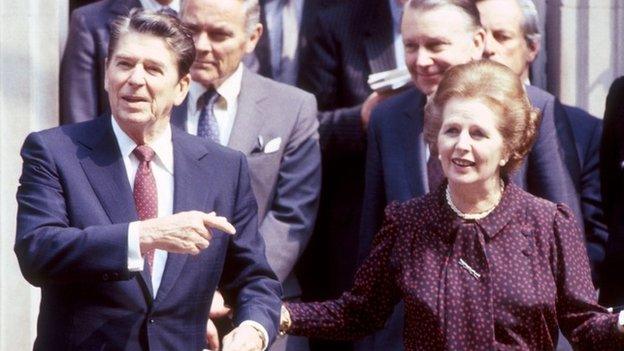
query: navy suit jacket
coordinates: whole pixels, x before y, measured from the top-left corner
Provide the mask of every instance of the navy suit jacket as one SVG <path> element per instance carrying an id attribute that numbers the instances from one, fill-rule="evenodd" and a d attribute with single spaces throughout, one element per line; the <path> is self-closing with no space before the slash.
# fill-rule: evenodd
<path id="1" fill-rule="evenodd" d="M 619 77 L 612 85 L 607 96 L 604 120 L 604 126 L 600 156 L 601 186 L 604 212 L 609 230 L 609 236 L 605 261 L 602 272 L 600 301 L 604 304 L 610 306 L 624 305 L 624 280 L 622 274 L 622 270 L 624 266 L 624 143 L 622 139 L 624 135 L 624 77 Z"/>
<path id="2" fill-rule="evenodd" d="M 587 249 L 592 269 L 592 279 L 595 285 L 599 287 L 599 273 L 604 260 L 608 237 L 608 232 L 602 207 L 599 161 L 599 154 L 602 131 L 602 120 L 577 107 L 563 105 L 564 109 L 572 127 L 576 147 L 580 164 L 580 202 Z"/>
<path id="3" fill-rule="evenodd" d="M 127 233 L 129 223 L 138 220 L 132 193 L 109 117 L 100 117 L 93 121 L 65 126 L 30 134 L 22 147 L 23 169 L 17 194 L 18 210 L 15 249 L 23 275 L 32 284 L 41 288 L 42 293 L 35 350 L 201 350 L 205 345 L 205 326 L 213 294 L 218 285 L 231 299 L 225 302 L 236 307 L 235 324 L 251 319 L 263 325 L 273 340 L 277 328 L 281 291 L 275 276 L 269 267 L 264 254 L 264 243 L 257 230 L 257 208 L 251 188 L 245 157 L 239 153 L 173 129 L 174 175 L 174 213 L 192 210 L 213 211 L 229 219 L 238 232 L 232 236 L 216 230 L 208 248 L 195 256 L 169 253 L 158 294 L 153 298 L 149 273 L 130 273 L 127 268 Z"/>
<path id="4" fill-rule="evenodd" d="M 139 0 L 103 0 L 78 8 L 72 12 L 68 36 L 60 67 L 60 120 L 62 124 L 86 121 L 109 111 L 108 96 L 104 88 L 105 59 L 107 55 L 111 24 L 119 15 L 127 15 L 132 8 L 142 7 Z"/>

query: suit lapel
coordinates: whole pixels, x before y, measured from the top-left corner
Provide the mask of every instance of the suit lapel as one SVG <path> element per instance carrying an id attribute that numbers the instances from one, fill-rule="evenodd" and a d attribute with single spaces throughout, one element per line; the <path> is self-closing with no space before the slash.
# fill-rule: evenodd
<path id="1" fill-rule="evenodd" d="M 176 213 L 193 210 L 203 210 L 207 208 L 207 192 L 198 190 L 207 187 L 206 180 L 210 178 L 208 171 L 200 166 L 200 159 L 207 154 L 207 149 L 197 140 L 193 137 L 183 132 L 173 128 L 172 132 L 174 159 L 174 201 L 173 212 Z M 154 306 L 156 308 L 159 303 L 164 300 L 173 287 L 184 266 L 188 256 L 187 254 L 168 253 L 168 257 Z"/>
<path id="2" fill-rule="evenodd" d="M 187 126 L 186 121 L 187 123 L 188 107 L 188 93 L 187 96 L 183 102 L 178 106 L 174 106 L 171 113 L 171 118 L 170 123 L 174 126 L 179 128 L 184 131 L 187 131 Z"/>
<path id="3" fill-rule="evenodd" d="M 264 91 L 259 77 L 245 68 L 243 74 L 240 93 L 238 101 L 238 108 L 228 144 L 229 147 L 240 151 L 248 155 L 256 145 L 259 132 L 265 120 L 263 116 L 262 102 L 268 97 L 263 91 Z"/>
<path id="4" fill-rule="evenodd" d="M 364 37 L 364 45 L 371 73 L 375 73 L 392 69 L 396 67 L 396 61 L 393 43 L 393 34 L 392 17 L 389 6 L 387 1 L 374 0 L 376 1 L 367 3 L 362 1 L 363 5 L 359 8 L 363 15 L 355 18 L 363 18 L 362 22 L 358 21 L 358 23 L 372 23 L 372 26 L 365 26 Z M 373 10 L 371 6 L 377 8 Z"/>
<path id="5" fill-rule="evenodd" d="M 425 97 L 414 89 L 415 95 L 408 100 L 410 104 L 403 112 L 403 116 L 406 120 L 404 127 L 399 129 L 400 139 L 403 143 L 403 153 L 405 156 L 404 164 L 406 168 L 406 173 L 408 176 L 411 196 L 421 196 L 427 192 L 427 181 L 426 162 L 427 164 L 426 151 L 427 146 L 424 141 L 423 131 L 424 117 L 423 104 Z"/>
<path id="6" fill-rule="evenodd" d="M 132 190 L 128 181 L 126 170 L 111 124 L 110 117 L 98 117 L 96 124 L 95 133 L 83 137 L 79 142 L 91 151 L 79 161 L 97 197 L 112 223 L 128 223 L 138 220 Z M 153 297 L 151 279 L 144 269 L 140 274 L 144 284 L 143 289 L 149 291 L 145 294 Z"/>

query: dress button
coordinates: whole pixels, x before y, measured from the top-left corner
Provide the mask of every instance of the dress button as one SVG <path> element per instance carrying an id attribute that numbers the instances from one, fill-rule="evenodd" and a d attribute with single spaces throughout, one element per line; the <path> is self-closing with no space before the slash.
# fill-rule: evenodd
<path id="1" fill-rule="evenodd" d="M 110 277 L 108 273 L 104 273 L 102 276 L 102 280 L 107 281 L 111 278 Z"/>
<path id="2" fill-rule="evenodd" d="M 154 322 L 155 324 L 155 320 L 153 319 L 149 319 L 149 323 L 153 324 Z"/>

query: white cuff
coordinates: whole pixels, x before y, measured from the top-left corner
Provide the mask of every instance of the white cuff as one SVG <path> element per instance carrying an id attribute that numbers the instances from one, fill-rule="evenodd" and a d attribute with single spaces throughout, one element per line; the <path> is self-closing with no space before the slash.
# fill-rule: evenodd
<path id="1" fill-rule="evenodd" d="M 620 311 L 618 315 L 617 327 L 618 329 L 621 333 L 624 333 L 624 311 Z"/>
<path id="2" fill-rule="evenodd" d="M 144 264 L 144 260 L 142 256 L 140 251 L 139 228 L 139 222 L 137 221 L 129 224 L 128 231 L 128 254 L 127 267 L 130 272 L 139 272 L 143 270 Z"/>
<path id="3" fill-rule="evenodd" d="M 255 321 L 251 320 L 244 320 L 239 326 L 247 325 L 255 329 L 259 332 L 262 339 L 262 351 L 266 350 L 268 346 L 269 338 L 268 334 L 265 328 L 259 323 Z"/>

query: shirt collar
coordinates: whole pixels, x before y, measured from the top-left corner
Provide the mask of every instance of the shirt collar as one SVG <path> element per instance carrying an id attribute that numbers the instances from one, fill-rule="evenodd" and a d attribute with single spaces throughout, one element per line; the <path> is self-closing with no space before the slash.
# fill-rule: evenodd
<path id="1" fill-rule="evenodd" d="M 154 160 L 160 164 L 168 173 L 173 174 L 173 155 L 172 132 L 170 124 L 167 124 L 164 131 L 154 140 L 146 145 L 151 147 L 155 153 L 156 156 Z M 111 118 L 112 128 L 115 136 L 121 153 L 123 157 L 129 157 L 137 146 L 137 145 L 121 128 L 114 117 Z"/>
<path id="2" fill-rule="evenodd" d="M 240 62 L 239 65 L 235 71 L 218 87 L 215 89 L 218 93 L 226 102 L 227 106 L 233 106 L 236 102 L 240 93 L 243 73 L 243 66 Z M 191 84 L 189 94 L 189 105 L 193 111 L 196 111 L 197 105 L 197 101 L 208 88 L 197 82 L 192 81 Z"/>
<path id="3" fill-rule="evenodd" d="M 147 10 L 153 11 L 157 11 L 163 8 L 168 7 L 177 12 L 178 14 L 180 11 L 180 0 L 174 0 L 168 5 L 162 5 L 155 0 L 140 0 L 140 2 L 143 8 Z"/>

